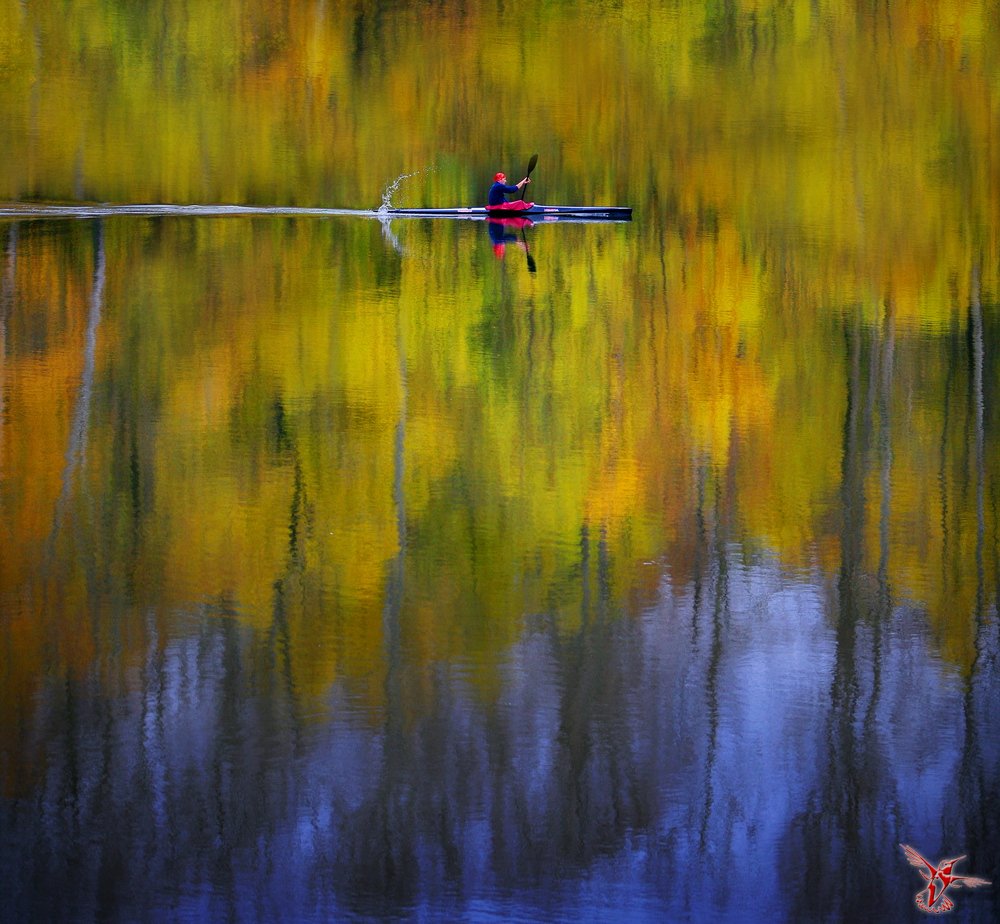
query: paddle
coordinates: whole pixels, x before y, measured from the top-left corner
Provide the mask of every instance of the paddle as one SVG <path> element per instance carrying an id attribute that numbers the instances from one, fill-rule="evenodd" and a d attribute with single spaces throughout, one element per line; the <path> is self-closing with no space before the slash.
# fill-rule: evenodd
<path id="1" fill-rule="evenodd" d="M 530 158 L 525 176 L 525 180 L 526 179 L 530 178 L 530 174 L 534 169 L 537 163 L 538 158 L 538 154 L 534 153 Z M 522 188 L 522 199 L 524 194 L 524 188 Z M 525 183 L 526 188 L 527 183 Z"/>

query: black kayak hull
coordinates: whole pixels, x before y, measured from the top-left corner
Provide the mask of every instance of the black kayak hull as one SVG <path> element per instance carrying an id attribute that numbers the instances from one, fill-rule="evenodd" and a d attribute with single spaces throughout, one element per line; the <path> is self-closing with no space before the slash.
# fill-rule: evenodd
<path id="1" fill-rule="evenodd" d="M 459 218 L 528 218 L 536 221 L 540 220 L 564 218 L 585 218 L 596 220 L 629 221 L 632 216 L 632 207 L 578 206 L 551 206 L 536 204 L 530 208 L 521 210 L 509 209 L 488 209 L 484 207 L 454 208 L 398 208 L 388 209 L 387 213 L 390 217 Z"/>

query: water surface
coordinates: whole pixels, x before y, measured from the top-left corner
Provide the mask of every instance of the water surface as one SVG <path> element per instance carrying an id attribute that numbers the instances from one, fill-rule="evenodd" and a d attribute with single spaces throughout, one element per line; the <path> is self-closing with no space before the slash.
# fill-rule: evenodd
<path id="1" fill-rule="evenodd" d="M 962 871 L 1000 882 L 997 346 L 1000 336 L 994 106 L 1000 33 L 990 5 L 703 4 L 390 5 L 375 3 L 190 10 L 166 1 L 141 7 L 68 4 L 66 16 L 15 4 L 2 25 L 0 123 L 10 155 L 0 167 L 0 868 L 7 920 L 918 920 L 919 875 L 898 845 L 909 844 L 932 860 L 966 854 Z M 474 205 L 496 168 L 513 175 L 537 149 L 534 193 L 540 201 L 633 206 L 634 222 L 489 226 L 473 221 L 387 220 L 378 205 Z M 995 886 L 953 892 L 955 920 L 994 921 L 1000 909 Z"/>

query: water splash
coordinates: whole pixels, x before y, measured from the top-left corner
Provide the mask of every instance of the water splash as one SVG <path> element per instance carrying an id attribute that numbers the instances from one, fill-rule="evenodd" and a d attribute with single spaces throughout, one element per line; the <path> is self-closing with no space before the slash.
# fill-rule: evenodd
<path id="1" fill-rule="evenodd" d="M 431 166 L 414 172 L 400 175 L 383 191 L 381 205 L 377 212 L 382 213 L 387 213 L 392 206 L 391 201 L 393 195 L 404 180 L 416 176 L 436 170 L 436 166 Z"/>
<path id="2" fill-rule="evenodd" d="M 437 167 L 432 166 L 410 173 L 401 174 L 383 191 L 381 205 L 376 213 L 381 225 L 383 236 L 399 255 L 405 256 L 406 252 L 398 238 L 391 229 L 389 212 L 392 207 L 392 197 L 404 180 L 433 171 Z"/>

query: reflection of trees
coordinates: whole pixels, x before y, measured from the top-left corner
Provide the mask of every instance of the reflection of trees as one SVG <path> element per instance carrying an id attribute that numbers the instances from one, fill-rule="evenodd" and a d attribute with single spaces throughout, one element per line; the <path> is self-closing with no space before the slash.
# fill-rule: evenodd
<path id="1" fill-rule="evenodd" d="M 995 847 L 1000 841 L 1000 748 L 990 730 L 995 728 L 995 711 L 991 718 L 991 681 L 1000 669 L 1000 623 L 994 598 L 990 619 L 984 556 L 986 542 L 985 403 L 984 369 L 986 360 L 979 263 L 978 259 L 972 269 L 969 327 L 971 378 L 969 401 L 972 406 L 974 471 L 976 510 L 976 533 L 975 554 L 976 588 L 974 615 L 974 657 L 965 680 L 963 702 L 964 738 L 959 783 L 967 850 L 972 864 L 994 883 L 1000 880 L 1000 858 Z"/>
<path id="2" fill-rule="evenodd" d="M 814 886 L 799 895 L 797 915 L 804 919 L 830 918 L 848 920 L 891 918 L 901 908 L 899 895 L 885 884 L 895 881 L 892 872 L 896 836 L 884 825 L 882 815 L 897 799 L 886 766 L 878 725 L 879 701 L 883 679 L 883 633 L 892 611 L 891 593 L 887 582 L 891 452 L 889 409 L 891 405 L 893 348 L 892 307 L 886 304 L 884 327 L 866 332 L 856 311 L 845 320 L 847 403 L 843 432 L 840 551 L 841 561 L 834 604 L 834 658 L 824 745 L 818 756 L 817 789 L 790 832 L 789 858 L 801 850 L 806 860 L 806 877 Z M 880 472 L 879 550 L 876 574 L 866 567 L 866 524 L 870 509 L 866 488 L 873 450 Z"/>
<path id="3" fill-rule="evenodd" d="M 954 727 L 959 708 L 958 689 L 934 688 L 934 674 L 901 667 L 899 648 L 913 643 L 899 627 L 906 610 L 895 601 L 889 583 L 894 441 L 891 437 L 895 352 L 892 304 L 887 303 L 883 327 L 865 330 L 854 315 L 845 325 L 848 373 L 841 490 L 841 561 L 835 605 L 835 650 L 824 746 L 818 757 L 817 788 L 789 831 L 787 855 L 806 857 L 806 877 L 815 886 L 799 895 L 796 917 L 853 920 L 888 919 L 898 915 L 912 889 L 898 878 L 897 843 L 924 838 L 929 851 L 967 852 L 974 862 L 996 841 L 995 816 L 997 761 L 979 754 L 981 708 L 975 693 L 996 686 L 996 665 L 982 662 L 984 589 L 980 554 L 985 520 L 982 505 L 982 348 L 977 285 L 973 282 L 970 310 L 968 418 L 974 426 L 963 442 L 973 445 L 977 532 L 976 565 L 979 580 L 975 612 L 969 615 L 976 627 L 977 655 L 966 676 L 963 698 L 964 730 Z M 926 815 L 927 807 L 907 804 L 926 798 L 926 788 L 903 785 L 914 772 L 913 751 L 937 763 L 936 814 Z M 967 489 L 960 481 L 953 489 L 943 468 L 941 484 L 947 543 L 948 503 L 969 509 L 960 499 Z M 874 568 L 869 564 L 866 519 L 878 511 L 878 554 Z M 956 376 L 952 349 L 942 447 L 951 440 L 949 413 Z M 873 487 L 880 494 L 877 507 L 866 494 Z M 878 481 L 869 478 L 869 469 L 878 466 Z M 950 618 L 964 619 L 965 613 L 949 613 Z M 950 807 L 965 806 L 964 816 Z"/>
<path id="4" fill-rule="evenodd" d="M 4 409 L 6 394 L 7 342 L 7 322 L 13 306 L 17 256 L 18 224 L 15 222 L 8 224 L 2 283 L 0 283 L 0 458 L 3 457 L 4 443 L 6 427 L 6 415 Z"/>
<path id="5" fill-rule="evenodd" d="M 97 337 L 103 307 L 106 271 L 106 263 L 103 223 L 97 222 L 93 225 L 95 241 L 95 264 L 84 344 L 83 368 L 72 421 L 60 493 L 56 506 L 50 544 L 55 542 L 65 514 L 65 510 L 75 486 L 74 481 L 83 464 L 88 440 L 91 406 L 95 384 Z"/>
<path id="6" fill-rule="evenodd" d="M 962 804 L 946 831 L 980 857 L 996 839 L 997 755 L 986 731 L 995 676 L 996 513 L 995 320 L 973 272 L 969 312 L 932 338 L 901 325 L 894 299 L 871 327 L 859 312 L 843 328 L 845 348 L 828 353 L 827 324 L 791 250 L 755 253 L 716 210 L 706 210 L 705 236 L 677 246 L 660 216 L 647 223 L 661 245 L 652 258 L 633 239 L 580 228 L 551 257 L 555 293 L 520 304 L 514 276 L 483 286 L 455 228 L 420 230 L 428 265 L 376 257 L 373 290 L 362 285 L 375 227 L 151 221 L 137 229 L 110 222 L 108 292 L 131 287 L 109 313 L 107 367 L 92 368 L 98 273 L 54 235 L 8 248 L 5 299 L 25 266 L 56 265 L 31 280 L 46 307 L 66 281 L 65 265 L 82 266 L 78 359 L 93 386 L 89 432 L 67 419 L 52 457 L 61 464 L 67 441 L 93 459 L 82 499 L 98 510 L 75 537 L 84 553 L 60 558 L 73 580 L 33 657 L 26 657 L 13 746 L 44 757 L 33 799 L 46 809 L 37 828 L 27 803 L 9 803 L 11 830 L 24 831 L 37 881 L 55 881 L 91 902 L 109 909 L 151 871 L 192 895 L 226 884 L 208 903 L 266 905 L 277 897 L 369 908 L 476 894 L 500 884 L 549 892 L 625 857 L 641 888 L 672 908 L 734 907 L 751 884 L 761 915 L 801 898 L 803 914 L 893 912 L 900 881 L 893 837 L 939 837 L 947 808 Z M 953 689 L 937 663 L 907 661 L 906 648 L 929 638 L 923 618 L 905 634 L 907 594 L 931 611 L 929 643 L 962 673 L 964 736 L 934 728 L 942 805 L 913 806 L 904 770 L 928 759 L 903 748 L 927 740 L 925 716 L 954 709 Z M 808 611 L 793 633 L 815 653 L 819 694 L 785 660 L 797 637 L 770 644 L 787 606 Z M 806 857 L 815 895 L 772 877 L 750 884 L 740 864 L 777 846 L 793 880 Z M 630 565 L 649 556 L 668 563 L 669 590 L 650 578 L 643 595 L 631 596 Z M 797 585 L 753 555 L 761 548 L 808 568 Z M 823 569 L 836 588 L 819 619 L 804 589 L 823 586 Z M 245 535 L 213 544 L 239 508 L 251 510 Z M 191 535 L 210 545 L 204 570 L 192 565 Z M 823 422 L 843 416 L 843 438 L 830 450 Z M 940 572 L 943 603 L 918 578 Z M 775 690 L 747 671 L 767 660 Z M 758 285 L 773 286 L 775 306 L 753 297 Z M 961 744 L 960 793 L 948 780 Z M 37 475 L 30 462 L 14 472 L 25 485 Z M 30 337 L 15 333 L 8 342 L 30 354 Z M 935 473 L 919 439 L 933 436 Z M 919 503 L 925 482 L 941 511 Z M 521 613 L 546 613 L 525 632 Z M 328 694 L 332 716 L 313 716 Z M 104 232 L 93 264 L 104 264 Z"/>
<path id="7" fill-rule="evenodd" d="M 914 646 L 915 635 L 886 630 L 879 648 L 872 647 L 874 614 L 864 575 L 845 564 L 832 627 L 822 604 L 821 584 L 790 584 L 772 565 L 740 559 L 715 501 L 705 510 L 704 586 L 697 604 L 693 582 L 668 588 L 648 610 L 623 618 L 608 589 L 609 550 L 600 534 L 580 533 L 578 577 L 583 608 L 579 628 L 567 634 L 554 617 L 539 616 L 503 656 L 497 693 L 484 699 L 460 661 L 422 662 L 388 636 L 385 704 L 380 715 L 362 707 L 346 683 L 335 683 L 321 717 L 303 715 L 301 694 L 283 666 L 280 613 L 271 638 L 244 628 L 226 611 L 192 613 L 189 630 L 166 638 L 150 619 L 146 654 L 135 675 L 124 675 L 102 650 L 87 678 L 47 683 L 33 723 L 45 759 L 33 794 L 3 803 L 4 869 L 18 871 L 11 912 L 30 918 L 63 917 L 71 904 L 82 917 L 170 909 L 177 915 L 294 917 L 303 908 L 329 917 L 427 906 L 456 910 L 484 895 L 504 904 L 566 908 L 604 875 L 628 892 L 614 901 L 666 910 L 671 919 L 705 919 L 729 912 L 747 919 L 891 918 L 912 899 L 907 867 L 896 859 L 896 840 L 920 827 L 924 806 L 908 803 L 891 756 L 914 737 L 913 685 L 919 680 L 937 707 L 956 708 L 964 699 Z M 979 754 L 945 734 L 938 745 L 948 766 L 967 765 L 964 797 L 982 810 L 978 837 L 995 836 L 988 809 L 996 793 L 996 747 L 981 739 Z M 993 686 L 985 678 L 970 708 L 982 714 Z M 954 789 L 931 805 L 932 827 L 949 808 Z M 954 834 L 985 846 L 970 829 Z M 386 618 L 406 618 L 405 608 L 386 611 Z"/>

